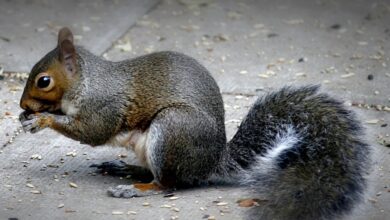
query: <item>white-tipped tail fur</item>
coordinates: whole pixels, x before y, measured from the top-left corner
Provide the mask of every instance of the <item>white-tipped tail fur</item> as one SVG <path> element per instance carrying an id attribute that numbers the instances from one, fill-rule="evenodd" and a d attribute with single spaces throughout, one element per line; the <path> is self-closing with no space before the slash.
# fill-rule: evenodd
<path id="1" fill-rule="evenodd" d="M 260 154 L 255 156 L 256 158 L 255 162 L 251 165 L 249 169 L 243 170 L 244 178 L 240 180 L 243 185 L 248 185 L 253 184 L 253 173 L 268 173 L 272 169 L 273 169 L 278 158 L 284 151 L 293 148 L 300 140 L 300 136 L 292 125 L 288 125 L 284 126 L 281 126 L 281 128 L 275 136 L 275 138 L 267 148 L 266 154 L 260 155 Z"/>
<path id="2" fill-rule="evenodd" d="M 292 148 L 298 141 L 299 143 L 299 137 L 292 125 L 288 125 L 285 131 L 283 130 L 277 133 L 275 140 L 271 145 L 264 156 L 258 156 L 258 159 L 261 164 L 262 161 L 267 162 L 271 162 L 276 158 L 285 150 Z"/>

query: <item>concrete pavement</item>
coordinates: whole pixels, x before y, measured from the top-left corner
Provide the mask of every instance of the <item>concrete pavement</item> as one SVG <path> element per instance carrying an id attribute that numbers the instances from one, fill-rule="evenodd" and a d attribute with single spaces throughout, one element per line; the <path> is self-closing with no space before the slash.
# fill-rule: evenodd
<path id="1" fill-rule="evenodd" d="M 56 43 L 55 32 L 63 25 L 73 28 L 79 43 L 99 55 L 111 60 L 121 60 L 160 50 L 174 50 L 183 52 L 197 58 L 210 70 L 220 86 L 225 100 L 227 133 L 229 138 L 233 135 L 238 124 L 256 97 L 286 85 L 322 84 L 322 90 L 341 98 L 357 112 L 367 131 L 367 140 L 373 147 L 373 165 L 369 180 L 370 186 L 364 202 L 347 219 L 388 219 L 390 215 L 390 151 L 388 146 L 390 129 L 390 43 L 390 1 L 309 1 L 299 0 L 293 1 L 217 0 L 113 1 L 97 1 L 93 3 L 89 1 L 36 1 L 0 1 L 0 65 L 3 71 L 0 75 L 0 191 L 0 218 L 37 219 L 176 219 L 242 219 L 247 208 L 237 207 L 236 200 L 248 197 L 243 188 L 236 187 L 214 186 L 175 192 L 175 200 L 160 195 L 126 200 L 111 198 L 106 195 L 106 188 L 128 183 L 132 180 L 94 174 L 90 164 L 110 160 L 126 154 L 125 161 L 137 163 L 132 153 L 119 148 L 102 147 L 94 148 L 77 143 L 48 130 L 33 135 L 20 132 L 17 117 L 20 111 L 18 103 L 25 81 L 26 74 L 34 63 Z M 69 183 L 75 183 L 77 188 L 71 187 Z M 225 201 L 227 205 L 216 205 Z"/>

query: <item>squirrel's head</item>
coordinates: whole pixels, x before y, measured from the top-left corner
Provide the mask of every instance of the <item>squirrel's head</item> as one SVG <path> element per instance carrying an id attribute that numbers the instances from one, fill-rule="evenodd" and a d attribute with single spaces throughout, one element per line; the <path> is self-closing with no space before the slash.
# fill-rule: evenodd
<path id="1" fill-rule="evenodd" d="M 58 34 L 58 43 L 57 47 L 42 58 L 39 62 L 35 64 L 30 73 L 20 101 L 20 107 L 27 111 L 38 112 L 46 111 L 53 112 L 61 109 L 61 100 L 64 93 L 70 86 L 72 82 L 78 78 L 78 68 L 76 56 L 76 49 L 73 43 L 73 35 L 69 29 L 65 27 L 60 30 Z"/>

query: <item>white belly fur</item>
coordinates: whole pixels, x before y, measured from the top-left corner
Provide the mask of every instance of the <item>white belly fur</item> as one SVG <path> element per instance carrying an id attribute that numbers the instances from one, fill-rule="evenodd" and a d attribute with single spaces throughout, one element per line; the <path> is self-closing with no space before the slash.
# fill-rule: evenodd
<path id="1" fill-rule="evenodd" d="M 148 129 L 144 132 L 143 132 L 139 130 L 131 130 L 133 131 L 124 132 L 120 133 L 112 138 L 109 142 L 109 144 L 130 149 L 134 152 L 141 165 L 145 167 L 150 169 L 146 153 L 147 153 L 147 146 L 146 142 L 149 131 Z"/>

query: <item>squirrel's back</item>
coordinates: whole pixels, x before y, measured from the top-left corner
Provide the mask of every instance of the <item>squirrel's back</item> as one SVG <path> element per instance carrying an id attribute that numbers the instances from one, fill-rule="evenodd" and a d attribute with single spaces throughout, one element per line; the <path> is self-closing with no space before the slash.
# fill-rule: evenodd
<path id="1" fill-rule="evenodd" d="M 364 177 L 369 164 L 369 148 L 361 139 L 363 135 L 362 128 L 352 112 L 346 109 L 342 103 L 324 94 L 317 93 L 318 87 L 313 86 L 296 89 L 286 88 L 258 100 L 242 123 L 237 133 L 228 146 L 232 163 L 229 167 L 239 167 L 244 174 L 237 174 L 242 177 L 241 183 L 252 188 L 261 202 L 258 207 L 254 208 L 251 217 L 255 219 L 330 219 L 347 214 L 361 197 L 366 185 Z"/>

